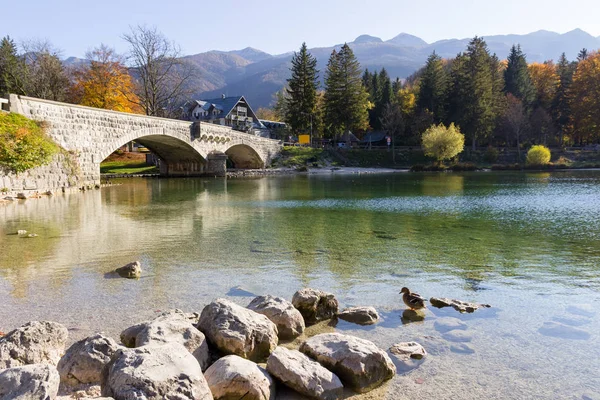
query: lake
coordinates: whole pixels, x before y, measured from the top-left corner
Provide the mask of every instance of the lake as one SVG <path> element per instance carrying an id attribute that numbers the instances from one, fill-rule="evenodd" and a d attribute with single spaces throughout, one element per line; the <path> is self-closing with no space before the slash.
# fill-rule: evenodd
<path id="1" fill-rule="evenodd" d="M 398 342 L 414 340 L 424 345 L 429 354 L 412 372 L 400 371 L 390 384 L 356 399 L 483 399 L 600 399 L 600 171 L 565 171 L 549 173 L 348 174 L 283 176 L 244 180 L 186 179 L 126 179 L 100 190 L 67 194 L 0 205 L 0 330 L 7 332 L 30 320 L 53 320 L 67 325 L 72 341 L 102 330 L 116 338 L 122 329 L 174 308 L 198 312 L 213 299 L 223 296 L 245 306 L 255 295 L 272 294 L 290 299 L 299 288 L 312 287 L 329 291 L 337 295 L 341 306 L 374 305 L 383 319 L 375 326 L 362 327 L 345 322 L 317 327 L 314 331 L 339 331 L 368 339 L 385 349 Z M 427 308 L 424 321 L 411 322 L 402 316 L 405 307 L 398 292 L 403 285 L 428 297 L 449 297 L 493 305 L 472 314 L 461 314 L 452 309 Z M 134 260 L 140 260 L 144 272 L 140 280 L 113 279 L 105 273 Z M 461 335 L 443 331 L 445 318 L 461 320 Z M 39 236 L 25 239 L 13 234 L 22 228 Z M 300 398 L 284 392 L 278 398 Z"/>

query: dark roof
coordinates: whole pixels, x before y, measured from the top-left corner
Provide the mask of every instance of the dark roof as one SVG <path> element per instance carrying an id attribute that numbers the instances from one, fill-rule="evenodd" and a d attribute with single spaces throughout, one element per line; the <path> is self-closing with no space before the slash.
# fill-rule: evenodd
<path id="1" fill-rule="evenodd" d="M 377 142 L 385 140 L 387 135 L 384 131 L 371 131 L 373 132 L 369 132 L 366 134 L 361 142 L 366 143 L 373 142 Z"/>
<path id="2" fill-rule="evenodd" d="M 241 100 L 243 99 L 243 96 L 232 96 L 230 97 L 210 99 L 201 100 L 201 102 L 217 105 L 222 111 L 223 115 L 228 115 L 231 111 L 237 104 Z"/>
<path id="3" fill-rule="evenodd" d="M 359 142 L 359 140 L 354 134 L 350 132 L 347 132 L 343 134 L 338 141 L 341 142 L 345 142 L 349 140 L 351 142 Z"/>

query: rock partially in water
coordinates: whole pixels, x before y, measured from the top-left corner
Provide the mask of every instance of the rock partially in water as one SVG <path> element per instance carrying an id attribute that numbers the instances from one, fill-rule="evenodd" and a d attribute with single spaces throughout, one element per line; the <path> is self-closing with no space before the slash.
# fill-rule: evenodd
<path id="1" fill-rule="evenodd" d="M 475 353 L 475 350 L 469 345 L 465 343 L 457 343 L 450 346 L 450 350 L 455 353 L 462 354 L 466 354 L 466 355 Z"/>
<path id="2" fill-rule="evenodd" d="M 112 356 L 120 347 L 114 340 L 101 334 L 96 334 L 75 343 L 68 349 L 65 354 L 60 360 L 57 368 L 59 372 L 62 383 L 69 386 L 75 386 L 79 384 L 99 384 L 102 376 L 102 369 L 109 363 Z"/>
<path id="3" fill-rule="evenodd" d="M 471 313 L 475 311 L 480 308 L 490 308 L 492 305 L 486 304 L 472 303 L 454 299 L 446 298 L 441 298 L 432 297 L 430 300 L 431 305 L 438 308 L 451 307 L 458 311 L 462 313 Z"/>
<path id="4" fill-rule="evenodd" d="M 58 392 L 60 381 L 59 374 L 55 367 L 45 364 L 34 364 L 0 370 L 0 399 L 13 400 L 20 400 L 55 399 Z"/>
<path id="5" fill-rule="evenodd" d="M 124 266 L 116 269 L 115 272 L 120 276 L 124 278 L 131 279 L 137 279 L 141 277 L 142 270 L 141 265 L 139 261 L 135 261 Z"/>
<path id="6" fill-rule="evenodd" d="M 25 193 L 21 192 L 19 192 L 18 194 L 17 192 L 16 198 L 22 200 L 23 200 L 27 199 L 27 195 Z"/>
<path id="7" fill-rule="evenodd" d="M 447 332 L 443 334 L 442 335 L 443 338 L 448 341 L 458 343 L 462 343 L 471 342 L 472 340 L 472 336 L 468 333 L 464 331 L 457 330 L 453 330 Z"/>
<path id="8" fill-rule="evenodd" d="M 442 317 L 437 319 L 436 319 L 434 323 L 434 327 L 438 332 L 443 333 L 453 330 L 467 330 L 467 325 L 458 318 L 448 317 Z"/>
<path id="9" fill-rule="evenodd" d="M 425 320 L 425 314 L 423 310 L 419 310 L 405 309 L 402 313 L 401 320 L 403 324 L 407 324 L 417 322 L 421 322 Z"/>
<path id="10" fill-rule="evenodd" d="M 264 361 L 278 345 L 278 333 L 276 325 L 263 315 L 242 307 L 226 299 L 218 299 L 205 307 L 201 314 L 198 327 L 206 336 L 210 343 L 224 354 L 233 354 L 258 362 Z"/>
<path id="11" fill-rule="evenodd" d="M 553 321 L 549 321 L 544 323 L 542 327 L 538 329 L 538 332 L 543 335 L 553 337 L 565 339 L 580 340 L 588 340 L 591 335 L 586 331 L 582 329 L 566 325 Z"/>
<path id="12" fill-rule="evenodd" d="M 195 327 L 191 322 L 188 315 L 179 310 L 175 310 L 163 313 L 153 320 L 143 325 L 137 333 L 135 337 L 135 347 L 152 344 L 180 343 L 198 360 L 203 372 L 210 366 L 210 355 L 207 341 L 204 334 Z"/>
<path id="13" fill-rule="evenodd" d="M 418 343 L 414 342 L 403 342 L 401 343 L 395 344 L 388 350 L 393 354 L 399 359 L 403 361 L 406 361 L 410 359 L 415 359 L 419 360 L 425 357 L 427 353 L 423 346 Z"/>
<path id="14" fill-rule="evenodd" d="M 17 235 L 25 235 L 27 234 L 27 230 L 17 230 Z"/>
<path id="15" fill-rule="evenodd" d="M 314 336 L 300 345 L 300 351 L 319 362 L 339 377 L 343 383 L 359 393 L 365 393 L 379 386 L 385 381 L 390 379 L 396 374 L 396 367 L 386 353 L 370 341 L 338 333 L 327 333 Z"/>
<path id="16" fill-rule="evenodd" d="M 418 367 L 422 363 L 422 359 L 427 355 L 427 353 L 423 346 L 415 342 L 401 342 L 403 343 L 394 344 L 389 350 L 396 362 L 396 365 L 401 372 L 405 373 Z"/>
<path id="17" fill-rule="evenodd" d="M 68 330 L 62 325 L 58 323 L 45 321 L 32 321 L 0 338 L 0 369 L 15 367 L 31 364 L 48 364 L 56 366 L 63 354 L 68 336 Z"/>
<path id="18" fill-rule="evenodd" d="M 213 396 L 216 399 L 272 400 L 275 400 L 275 386 L 273 381 L 267 372 L 255 363 L 235 355 L 230 355 L 219 359 L 206 371 L 205 376 Z"/>
<path id="19" fill-rule="evenodd" d="M 102 395 L 112 397 L 116 399 L 134 399 L 157 400 L 167 399 L 188 400 L 213 400 L 212 395 L 197 360 L 191 355 L 183 345 L 176 343 L 171 343 L 161 346 L 152 345 L 131 349 L 121 349 L 112 357 L 111 361 L 103 371 Z"/>
<path id="20" fill-rule="evenodd" d="M 294 307 L 292 303 L 280 297 L 267 295 L 256 297 L 247 307 L 256 312 L 264 315 L 277 325 L 279 339 L 286 340 L 290 340 L 296 338 L 304 332 L 305 326 L 304 320 L 300 312 Z"/>
<path id="21" fill-rule="evenodd" d="M 379 319 L 379 315 L 374 307 L 351 307 L 345 309 L 338 314 L 338 318 L 343 320 L 361 325 L 371 325 L 376 323 Z"/>
<path id="22" fill-rule="evenodd" d="M 304 318 L 306 324 L 314 324 L 324 320 L 333 318 L 338 312 L 338 302 L 333 294 L 322 291 L 309 288 L 298 290 L 293 296 L 292 303 L 300 312 Z"/>
<path id="23" fill-rule="evenodd" d="M 333 400 L 341 398 L 343 391 L 343 386 L 339 378 L 333 373 L 308 357 L 300 352 L 295 350 L 289 350 L 279 345 L 270 356 L 267 362 L 267 371 L 274 377 L 287 386 L 300 393 L 309 397 L 324 400 Z"/>

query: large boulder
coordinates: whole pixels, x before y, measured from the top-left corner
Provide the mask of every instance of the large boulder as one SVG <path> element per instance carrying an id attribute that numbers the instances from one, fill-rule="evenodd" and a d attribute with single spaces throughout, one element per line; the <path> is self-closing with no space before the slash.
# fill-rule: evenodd
<path id="1" fill-rule="evenodd" d="M 304 318 L 306 324 L 314 324 L 324 320 L 330 319 L 337 314 L 339 305 L 337 300 L 333 294 L 318 290 L 307 288 L 297 291 L 294 295 L 292 301 L 293 306 L 298 309 Z"/>
<path id="2" fill-rule="evenodd" d="M 277 325 L 279 339 L 286 340 L 290 340 L 295 338 L 302 334 L 305 328 L 304 319 L 300 312 L 294 307 L 292 303 L 280 297 L 275 297 L 268 295 L 256 297 L 247 307 L 256 312 L 264 315 Z"/>
<path id="3" fill-rule="evenodd" d="M 186 314 L 179 310 L 174 310 L 162 314 L 153 320 L 145 324 L 137 332 L 135 339 L 135 347 L 151 344 L 180 343 L 198 360 L 203 372 L 207 369 L 210 364 L 210 355 L 208 345 L 204 334 L 194 327 Z"/>
<path id="4" fill-rule="evenodd" d="M 208 368 L 205 374 L 205 377 L 215 400 L 227 400 L 234 399 L 255 400 L 275 400 L 275 386 L 273 381 L 266 371 L 253 362 L 242 358 L 236 355 L 228 355 L 220 359 Z"/>
<path id="5" fill-rule="evenodd" d="M 142 399 L 149 400 L 169 399 L 182 400 L 212 400 L 213 398 L 198 362 L 183 345 L 176 343 L 170 343 L 161 346 L 149 345 L 132 349 L 121 349 L 117 351 L 103 371 L 102 382 L 102 396 L 112 397 L 116 400 Z"/>
<path id="6" fill-rule="evenodd" d="M 32 321 L 10 332 L 6 335 L 0 338 L 0 369 L 14 367 L 31 364 L 45 364 L 56 365 L 60 359 L 64 351 L 68 333 L 67 328 L 58 323 L 45 321 Z"/>
<path id="7" fill-rule="evenodd" d="M 360 393 L 365 393 L 381 385 L 384 381 L 392 378 L 396 372 L 395 366 L 387 354 L 370 341 L 338 333 L 327 333 L 314 336 L 300 345 L 300 351 L 314 359 L 333 372 L 341 379 L 343 383 Z"/>
<path id="8" fill-rule="evenodd" d="M 274 377 L 290 388 L 304 395 L 321 400 L 333 400 L 341 398 L 343 391 L 343 386 L 339 378 L 333 373 L 308 357 L 299 351 L 293 350 L 289 350 L 280 346 L 275 349 L 267 361 L 267 371 Z"/>
<path id="9" fill-rule="evenodd" d="M 45 364 L 34 364 L 0 370 L 0 399 L 13 400 L 54 400 L 58 392 L 60 380 L 59 374 L 55 367 Z"/>
<path id="10" fill-rule="evenodd" d="M 69 386 L 75 386 L 81 384 L 99 384 L 102 377 L 102 369 L 109 363 L 112 356 L 120 347 L 113 339 L 100 334 L 96 334 L 75 343 L 68 349 L 65 354 L 60 360 L 57 368 L 60 374 L 60 378 L 62 383 Z"/>
<path id="11" fill-rule="evenodd" d="M 371 307 L 352 307 L 345 309 L 337 315 L 339 319 L 354 323 L 361 325 L 370 325 L 374 324 L 379 320 L 379 316 L 375 308 Z"/>
<path id="12" fill-rule="evenodd" d="M 206 336 L 209 342 L 224 354 L 233 354 L 257 362 L 264 361 L 278 345 L 278 333 L 276 325 L 265 316 L 240 306 L 226 299 L 218 299 L 205 307 L 201 314 L 198 327 Z"/>

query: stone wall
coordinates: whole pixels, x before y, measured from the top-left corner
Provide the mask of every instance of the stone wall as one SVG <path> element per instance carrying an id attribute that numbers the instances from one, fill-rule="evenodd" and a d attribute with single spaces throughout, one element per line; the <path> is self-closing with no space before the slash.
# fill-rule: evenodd
<path id="1" fill-rule="evenodd" d="M 47 122 L 47 134 L 72 155 L 79 167 L 77 184 L 84 185 L 97 184 L 100 180 L 99 165 L 103 160 L 120 147 L 133 140 L 147 147 L 161 158 L 161 171 L 166 174 L 179 176 L 184 175 L 197 175 L 207 172 L 206 167 L 208 153 L 219 153 L 228 154 L 232 160 L 246 167 L 261 167 L 269 165 L 271 161 L 281 150 L 282 146 L 280 142 L 235 131 L 228 127 L 204 123 L 193 134 L 191 122 L 104 110 L 14 95 L 10 95 L 10 111 L 21 114 L 29 118 Z M 0 189 L 27 186 L 39 191 L 63 187 L 73 181 L 72 175 L 67 175 L 62 169 L 61 156 L 57 156 L 50 165 L 35 169 L 19 176 L 2 174 Z"/>

